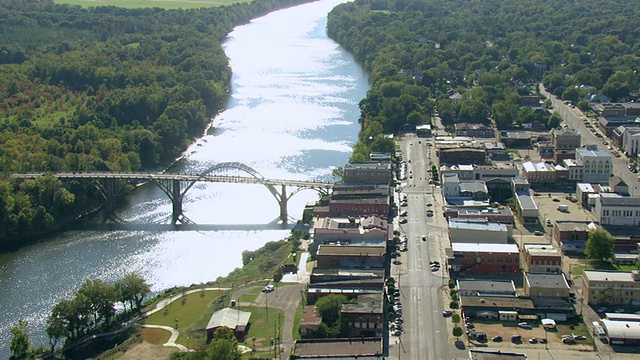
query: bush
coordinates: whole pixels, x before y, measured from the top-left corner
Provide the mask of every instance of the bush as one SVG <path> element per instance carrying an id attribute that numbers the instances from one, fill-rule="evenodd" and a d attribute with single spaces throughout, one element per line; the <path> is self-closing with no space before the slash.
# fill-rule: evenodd
<path id="1" fill-rule="evenodd" d="M 448 285 L 450 289 L 454 289 L 456 287 L 456 283 L 454 279 L 450 279 L 448 283 Z"/>
<path id="2" fill-rule="evenodd" d="M 452 309 L 458 309 L 459 307 L 459 305 L 457 301 L 451 301 L 449 307 Z"/>
<path id="3" fill-rule="evenodd" d="M 458 301 L 459 299 L 458 295 L 459 294 L 455 293 L 451 295 L 451 299 L 454 301 Z"/>
<path id="4" fill-rule="evenodd" d="M 460 323 L 461 319 L 460 315 L 456 313 L 454 314 L 453 314 L 451 319 L 454 324 L 456 324 Z"/>
<path id="5" fill-rule="evenodd" d="M 457 295 L 458 291 L 455 289 L 451 289 L 450 292 L 450 297 L 452 297 L 452 299 L 454 295 Z"/>

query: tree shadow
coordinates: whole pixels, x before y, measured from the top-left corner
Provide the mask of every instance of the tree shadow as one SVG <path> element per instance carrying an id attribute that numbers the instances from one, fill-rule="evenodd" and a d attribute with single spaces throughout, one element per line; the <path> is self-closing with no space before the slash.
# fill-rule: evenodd
<path id="1" fill-rule="evenodd" d="M 463 341 L 459 340 L 456 340 L 455 342 L 455 346 L 457 349 L 464 350 L 466 349 L 466 347 Z"/>

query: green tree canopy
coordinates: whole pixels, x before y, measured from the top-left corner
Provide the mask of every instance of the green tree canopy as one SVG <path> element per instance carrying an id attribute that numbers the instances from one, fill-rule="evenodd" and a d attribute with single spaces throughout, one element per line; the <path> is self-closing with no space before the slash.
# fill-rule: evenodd
<path id="1" fill-rule="evenodd" d="M 325 296 L 319 299 L 316 303 L 316 308 L 323 321 L 329 326 L 333 326 L 339 318 L 339 315 L 341 307 L 347 301 L 347 297 L 343 295 L 337 294 L 330 294 L 332 295 Z"/>
<path id="2" fill-rule="evenodd" d="M 12 354 L 11 359 L 20 360 L 30 359 L 33 358 L 33 346 L 30 341 L 27 328 L 27 322 L 21 319 L 16 326 L 12 327 L 10 331 L 12 336 L 11 342 L 9 347 Z"/>
<path id="3" fill-rule="evenodd" d="M 589 259 L 601 261 L 607 260 L 612 258 L 614 249 L 615 239 L 604 229 L 599 228 L 589 232 L 588 238 L 586 244 L 585 253 Z"/>

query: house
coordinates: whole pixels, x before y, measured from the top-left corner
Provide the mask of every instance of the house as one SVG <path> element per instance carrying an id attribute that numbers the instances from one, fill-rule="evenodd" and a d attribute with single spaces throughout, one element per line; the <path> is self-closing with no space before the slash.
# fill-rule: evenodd
<path id="1" fill-rule="evenodd" d="M 481 219 L 449 219 L 449 235 L 452 243 L 472 243 L 495 244 L 507 244 L 511 232 L 509 228 L 506 224 L 494 223 Z"/>
<path id="2" fill-rule="evenodd" d="M 449 264 L 455 272 L 469 272 L 498 273 L 515 272 L 519 271 L 519 250 L 517 244 L 493 243 L 459 243 L 453 242 L 451 245 L 453 258 L 449 260 Z"/>
<path id="3" fill-rule="evenodd" d="M 562 272 L 562 255 L 559 250 L 548 244 L 524 244 L 524 262 L 529 273 L 537 273 L 558 274 Z"/>
<path id="4" fill-rule="evenodd" d="M 231 329 L 238 340 L 239 341 L 243 341 L 248 331 L 251 312 L 247 312 L 241 311 L 235 308 L 224 308 L 213 313 L 206 327 L 206 332 L 208 341 L 212 340 L 217 328 L 224 327 Z"/>
<path id="5" fill-rule="evenodd" d="M 555 274 L 541 274 L 527 273 L 525 275 L 524 292 L 525 296 L 536 297 L 551 297 L 568 299 L 569 297 L 570 287 L 563 273 Z"/>
<path id="6" fill-rule="evenodd" d="M 307 339 L 296 340 L 290 358 L 291 360 L 302 359 L 343 359 L 380 360 L 385 358 L 383 351 L 382 340 L 380 337 L 370 337 L 368 338 L 360 338 L 356 339 L 350 338 Z"/>
<path id="7" fill-rule="evenodd" d="M 584 270 L 582 278 L 583 280 L 583 296 L 587 304 L 592 305 L 619 306 L 640 305 L 640 274 L 638 270 L 630 272 L 614 271 Z"/>
<path id="8" fill-rule="evenodd" d="M 340 319 L 347 327 L 349 337 L 382 337 L 384 329 L 383 294 L 359 295 L 355 303 L 351 302 L 342 304 L 340 312 Z"/>

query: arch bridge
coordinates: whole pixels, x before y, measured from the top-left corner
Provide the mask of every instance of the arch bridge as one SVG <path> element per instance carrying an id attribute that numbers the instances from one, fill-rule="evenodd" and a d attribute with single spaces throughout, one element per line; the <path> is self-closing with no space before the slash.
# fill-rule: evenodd
<path id="1" fill-rule="evenodd" d="M 285 225 L 288 221 L 287 203 L 289 199 L 300 191 L 309 189 L 317 191 L 321 195 L 328 195 L 333 187 L 333 183 L 313 181 L 277 179 L 267 179 L 250 166 L 237 162 L 223 162 L 210 167 L 198 174 L 181 174 L 138 172 L 67 172 L 51 173 L 51 175 L 60 179 L 73 180 L 87 180 L 93 182 L 106 201 L 105 208 L 113 220 L 117 220 L 114 215 L 117 199 L 127 184 L 148 182 L 153 183 L 165 193 L 172 203 L 171 224 L 194 224 L 183 212 L 183 201 L 187 192 L 197 183 L 202 182 L 231 183 L 258 184 L 265 186 L 276 200 L 280 209 L 279 220 Z M 23 173 L 21 174 L 13 174 L 13 178 L 24 179 L 34 179 L 47 173 Z M 288 194 L 287 187 L 296 188 Z"/>

